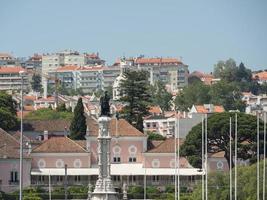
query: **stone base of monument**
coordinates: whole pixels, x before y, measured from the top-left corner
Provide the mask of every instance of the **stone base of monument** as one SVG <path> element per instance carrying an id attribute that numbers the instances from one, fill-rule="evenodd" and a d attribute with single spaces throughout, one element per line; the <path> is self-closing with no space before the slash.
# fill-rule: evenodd
<path id="1" fill-rule="evenodd" d="M 118 194 L 115 192 L 102 192 L 96 193 L 98 192 L 93 192 L 91 198 L 91 200 L 118 200 Z"/>

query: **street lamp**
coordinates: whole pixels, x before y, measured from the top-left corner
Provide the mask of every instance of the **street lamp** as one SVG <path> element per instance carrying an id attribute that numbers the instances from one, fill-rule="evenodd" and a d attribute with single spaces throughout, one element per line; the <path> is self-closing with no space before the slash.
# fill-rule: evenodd
<path id="1" fill-rule="evenodd" d="M 19 74 L 21 78 L 21 107 L 20 105 L 21 113 L 21 117 L 20 115 L 21 119 L 20 136 L 20 177 L 19 181 L 20 185 L 19 188 L 20 186 L 19 198 L 20 200 L 24 199 L 22 198 L 23 194 L 22 196 L 23 184 L 23 174 L 22 176 L 23 172 L 23 92 L 24 78 L 26 74 L 25 75 L 25 71 L 20 71 Z"/>

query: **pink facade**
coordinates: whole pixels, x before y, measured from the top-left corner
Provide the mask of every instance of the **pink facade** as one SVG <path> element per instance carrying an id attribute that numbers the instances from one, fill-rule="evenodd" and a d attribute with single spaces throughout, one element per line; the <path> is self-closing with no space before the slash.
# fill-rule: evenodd
<path id="1" fill-rule="evenodd" d="M 19 159 L 1 159 L 0 162 L 0 190 L 7 192 L 9 192 L 20 189 L 19 188 L 19 167 L 20 169 Z M 31 177 L 30 179 L 31 167 L 31 160 L 29 159 L 24 159 L 23 166 L 23 186 L 25 187 L 30 186 L 31 182 L 30 183 Z"/>
<path id="2" fill-rule="evenodd" d="M 65 154 L 57 154 L 51 155 L 44 153 L 40 154 L 32 155 L 32 168 L 62 168 L 66 165 L 65 164 L 69 167 L 67 168 L 87 168 L 91 166 L 90 159 L 90 153 L 86 153 L 80 154 L 82 153 Z"/>

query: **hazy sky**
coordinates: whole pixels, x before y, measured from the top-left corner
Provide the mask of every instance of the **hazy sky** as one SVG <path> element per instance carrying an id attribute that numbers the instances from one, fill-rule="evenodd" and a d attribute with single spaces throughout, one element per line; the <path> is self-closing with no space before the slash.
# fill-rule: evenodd
<path id="1" fill-rule="evenodd" d="M 141 54 L 148 56 L 157 56 L 182 57 L 183 62 L 189 65 L 190 71 L 196 70 L 211 71 L 215 63 L 219 60 L 233 57 L 238 63 L 242 61 L 249 67 L 253 69 L 267 69 L 267 0 L 186 0 L 182 1 L 174 0 L 93 0 L 16 0 L 0 0 L 0 52 L 12 52 L 16 56 L 28 56 L 36 52 L 41 53 L 54 52 L 65 49 L 72 49 L 84 52 L 98 52 L 111 65 L 117 57 L 126 56 L 137 56 Z"/>

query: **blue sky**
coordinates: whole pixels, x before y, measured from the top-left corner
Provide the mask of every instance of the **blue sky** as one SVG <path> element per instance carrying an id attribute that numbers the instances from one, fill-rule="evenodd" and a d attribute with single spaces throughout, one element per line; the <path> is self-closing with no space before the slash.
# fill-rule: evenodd
<path id="1" fill-rule="evenodd" d="M 182 57 L 183 62 L 189 65 L 190 71 L 196 70 L 211 71 L 218 60 L 224 60 L 230 57 L 235 59 L 238 63 L 242 61 L 249 67 L 253 69 L 267 69 L 267 0 L 186 0 L 182 1 L 176 0 L 103 0 L 38 0 L 0 0 L 0 52 L 12 52 L 16 56 L 28 56 L 36 52 L 41 53 L 54 52 L 65 49 L 72 49 L 84 52 L 99 52 L 102 57 L 107 60 L 108 64 L 112 64 L 117 57 L 124 56 L 136 56 L 142 54 L 146 56 L 157 56 Z"/>

